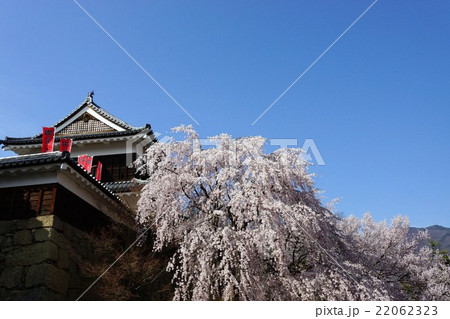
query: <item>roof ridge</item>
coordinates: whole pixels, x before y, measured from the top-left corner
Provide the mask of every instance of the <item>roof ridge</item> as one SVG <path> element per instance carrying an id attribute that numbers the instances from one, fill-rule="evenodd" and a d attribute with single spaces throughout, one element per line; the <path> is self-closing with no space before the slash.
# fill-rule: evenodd
<path id="1" fill-rule="evenodd" d="M 89 94 L 88 97 L 78 106 L 74 109 L 67 115 L 63 118 L 55 123 L 52 127 L 57 127 L 71 118 L 78 112 L 83 108 L 87 106 L 91 108 L 99 114 L 103 116 L 107 119 L 125 129 L 135 129 L 139 127 L 133 126 L 126 122 L 120 119 L 97 104 L 95 103 Z M 33 138 L 38 138 L 42 136 L 42 132 L 38 134 L 33 136 Z"/>
<path id="2" fill-rule="evenodd" d="M 87 104 L 87 97 L 81 104 L 74 109 L 67 115 L 63 118 L 54 124 L 52 127 L 55 127 L 59 125 L 65 121 L 67 120 L 81 109 Z M 38 138 L 42 136 L 42 133 L 37 134 L 31 138 Z"/>
<path id="3" fill-rule="evenodd" d="M 38 153 L 28 154 L 22 155 L 18 155 L 6 157 L 0 157 L 0 161 L 11 159 L 19 158 L 26 159 L 33 157 L 43 156 L 54 155 L 62 155 L 62 152 L 58 151 L 52 151 L 54 152 Z"/>
<path id="4" fill-rule="evenodd" d="M 88 102 L 88 105 L 97 109 L 93 109 L 98 112 L 102 115 L 104 115 L 110 120 L 114 122 L 114 123 L 124 127 L 124 128 L 133 129 L 137 127 L 131 125 L 124 121 L 118 118 L 118 117 L 107 111 L 103 108 L 99 106 L 95 103 L 92 101 L 93 102 Z"/>
<path id="5" fill-rule="evenodd" d="M 84 140 L 96 139 L 101 138 L 112 138 L 116 137 L 127 136 L 140 133 L 145 130 L 149 128 L 147 135 L 150 136 L 154 133 L 151 129 L 151 126 L 147 124 L 146 126 L 138 127 L 134 129 L 119 131 L 108 132 L 92 133 L 77 135 L 73 135 L 55 136 L 55 142 L 57 143 L 63 138 L 69 138 L 75 141 Z M 36 144 L 41 143 L 42 137 L 25 137 L 21 138 L 13 137 L 6 137 L 4 140 L 0 141 L 0 144 L 3 144 L 5 146 L 9 145 L 28 144 Z"/>

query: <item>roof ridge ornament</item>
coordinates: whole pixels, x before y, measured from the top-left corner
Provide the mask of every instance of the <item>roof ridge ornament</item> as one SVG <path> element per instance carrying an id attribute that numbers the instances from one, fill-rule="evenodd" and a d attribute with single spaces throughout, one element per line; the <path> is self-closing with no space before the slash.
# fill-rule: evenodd
<path id="1" fill-rule="evenodd" d="M 94 90 L 92 90 L 88 93 L 88 97 L 87 95 L 85 102 L 88 103 L 93 103 L 93 96 L 95 95 Z"/>

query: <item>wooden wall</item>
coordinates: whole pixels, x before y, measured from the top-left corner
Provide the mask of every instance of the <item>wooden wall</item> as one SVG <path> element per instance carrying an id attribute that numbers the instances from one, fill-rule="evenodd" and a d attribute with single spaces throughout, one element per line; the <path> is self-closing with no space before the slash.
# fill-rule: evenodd
<path id="1" fill-rule="evenodd" d="M 54 210 L 54 201 L 57 189 L 57 184 L 48 184 L 50 185 L 45 185 L 0 189 L 0 207 L 2 207 L 1 211 L 0 220 L 22 219 L 32 217 L 53 214 Z"/>
<path id="2" fill-rule="evenodd" d="M 24 219 L 34 217 L 48 215 L 54 215 L 58 216 L 64 221 L 82 230 L 91 230 L 101 225 L 105 225 L 110 222 L 109 218 L 101 212 L 59 184 L 48 184 L 43 185 L 0 189 L 0 220 Z"/>
<path id="3" fill-rule="evenodd" d="M 94 167 L 92 173 L 95 177 L 95 169 L 96 171 L 98 161 L 100 161 L 103 165 L 101 182 L 109 182 L 128 181 L 134 178 L 136 171 L 134 167 L 131 168 L 126 165 L 126 154 L 116 154 L 118 155 L 99 156 L 95 156 L 93 163 Z M 133 154 L 133 162 L 135 159 L 137 154 Z"/>
<path id="4" fill-rule="evenodd" d="M 54 214 L 62 219 L 62 220 L 79 229 L 90 231 L 97 228 L 102 225 L 107 225 L 111 220 L 104 214 L 62 186 L 58 185 L 54 207 Z"/>

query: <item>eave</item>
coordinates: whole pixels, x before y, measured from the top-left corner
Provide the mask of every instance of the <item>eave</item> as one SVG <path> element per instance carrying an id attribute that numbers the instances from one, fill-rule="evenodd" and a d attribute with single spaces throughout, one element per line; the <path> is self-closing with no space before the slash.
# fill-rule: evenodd
<path id="1" fill-rule="evenodd" d="M 0 183 L 0 187 L 20 186 L 17 183 L 34 185 L 40 182 L 35 178 L 30 177 L 45 176 L 44 182 L 55 181 L 63 185 L 76 183 L 78 186 L 74 190 L 82 193 L 87 191 L 95 194 L 98 199 L 90 202 L 90 204 L 100 210 L 107 216 L 114 220 L 126 225 L 132 229 L 134 226 L 134 215 L 131 209 L 116 195 L 102 183 L 97 180 L 79 165 L 74 161 L 70 159 L 70 154 L 66 152 L 55 152 L 51 153 L 46 153 L 0 158 L 0 182 L 3 175 L 7 178 Z M 85 199 L 89 203 L 89 194 L 85 193 Z"/>

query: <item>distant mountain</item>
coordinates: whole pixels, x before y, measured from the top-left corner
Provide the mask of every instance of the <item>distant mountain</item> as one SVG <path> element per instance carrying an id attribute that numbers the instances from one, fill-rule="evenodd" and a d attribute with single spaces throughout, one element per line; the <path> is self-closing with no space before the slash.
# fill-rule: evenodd
<path id="1" fill-rule="evenodd" d="M 410 230 L 411 233 L 415 233 L 421 230 L 428 230 L 428 232 L 432 240 L 437 242 L 441 244 L 441 249 L 446 250 L 450 253 L 450 228 L 448 228 L 441 226 L 437 225 L 433 225 L 426 228 L 421 228 L 411 227 Z"/>

